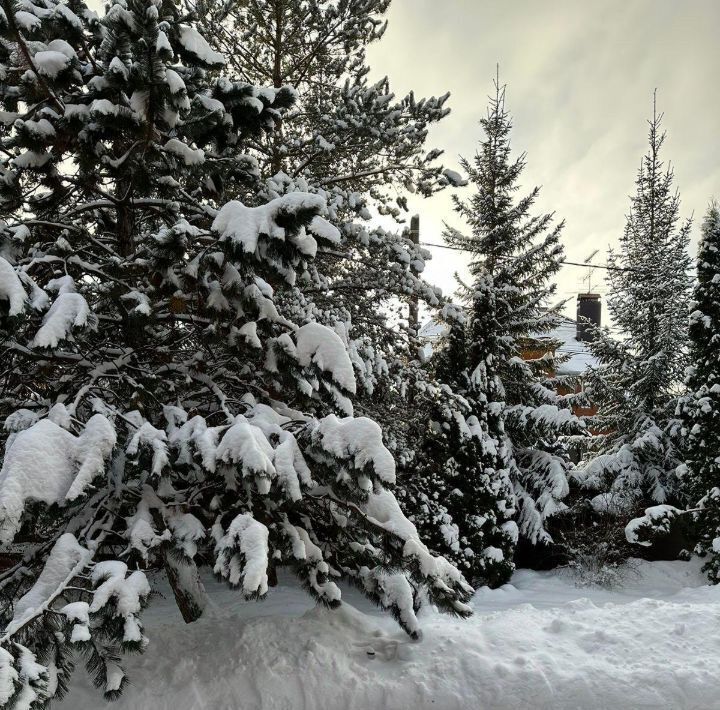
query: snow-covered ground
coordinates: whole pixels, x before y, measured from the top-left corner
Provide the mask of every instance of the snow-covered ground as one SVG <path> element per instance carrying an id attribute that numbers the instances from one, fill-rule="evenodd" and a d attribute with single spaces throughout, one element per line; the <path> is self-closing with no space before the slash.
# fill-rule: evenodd
<path id="1" fill-rule="evenodd" d="M 517 572 L 511 583 L 497 590 L 480 590 L 473 600 L 475 615 L 465 622 L 428 610 L 420 614 L 425 638 L 412 643 L 389 618 L 375 611 L 354 590 L 342 590 L 346 603 L 336 612 L 314 607 L 307 596 L 285 576 L 264 602 L 244 602 L 236 593 L 209 579 L 207 583 L 211 604 L 203 619 L 185 626 L 168 592 L 144 614 L 150 645 L 145 654 L 127 659 L 126 665 L 132 684 L 118 702 L 109 705 L 78 671 L 73 691 L 59 708 L 81 710 L 112 707 L 118 710 L 381 710 L 602 709 L 720 709 L 720 588 L 707 586 L 696 562 L 641 563 L 619 591 L 579 587 L 563 572 Z"/>

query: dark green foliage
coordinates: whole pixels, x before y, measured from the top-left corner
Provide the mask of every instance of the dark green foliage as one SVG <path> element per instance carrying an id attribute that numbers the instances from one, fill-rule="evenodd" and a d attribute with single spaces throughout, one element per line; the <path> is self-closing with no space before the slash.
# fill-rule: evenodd
<path id="1" fill-rule="evenodd" d="M 697 283 L 694 290 L 689 330 L 691 364 L 686 382 L 689 394 L 680 401 L 678 409 L 683 425 L 685 462 L 687 467 L 683 480 L 691 507 L 699 508 L 696 518 L 697 533 L 699 537 L 698 551 L 709 556 L 705 567 L 711 582 L 720 583 L 720 210 L 714 202 L 708 210 L 703 223 L 697 261 Z"/>
<path id="2" fill-rule="evenodd" d="M 588 391 L 600 411 L 591 424 L 600 434 L 591 441 L 597 454 L 577 473 L 581 487 L 597 493 L 594 506 L 599 510 L 614 511 L 621 519 L 631 517 L 647 507 L 659 503 L 679 504 L 686 500 L 678 467 L 682 464 L 680 427 L 675 412 L 687 360 L 687 325 L 691 280 L 688 247 L 690 221 L 679 222 L 680 199 L 673 185 L 673 170 L 662 162 L 660 154 L 665 138 L 661 128 L 661 115 L 655 114 L 649 124 L 649 148 L 641 163 L 636 180 L 636 188 L 618 251 L 610 253 L 609 262 L 614 268 L 607 273 L 610 286 L 607 302 L 612 320 L 620 335 L 617 339 L 605 331 L 598 331 L 591 348 L 602 365 L 590 373 Z M 623 534 L 619 524 L 618 537 Z"/>

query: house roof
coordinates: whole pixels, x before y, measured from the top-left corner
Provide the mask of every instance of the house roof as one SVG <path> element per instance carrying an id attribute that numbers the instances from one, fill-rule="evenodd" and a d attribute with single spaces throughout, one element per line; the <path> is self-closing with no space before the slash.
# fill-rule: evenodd
<path id="1" fill-rule="evenodd" d="M 430 318 L 420 329 L 418 335 L 421 339 L 433 341 L 438 339 L 446 334 L 448 330 L 448 326 L 444 323 Z"/>
<path id="2" fill-rule="evenodd" d="M 576 340 L 577 322 L 562 315 L 559 324 L 550 331 L 533 337 L 541 341 L 553 341 L 561 343 L 556 349 L 557 353 L 567 355 L 568 359 L 558 367 L 558 374 L 569 375 L 582 374 L 586 369 L 596 367 L 598 362 L 591 352 L 586 342 Z M 432 353 L 432 344 L 444 336 L 448 330 L 447 324 L 430 318 L 420 329 L 419 337 L 426 342 L 423 349 L 425 357 L 430 357 Z"/>
<path id="3" fill-rule="evenodd" d="M 537 337 L 541 340 L 551 340 L 561 342 L 556 351 L 556 353 L 568 355 L 567 361 L 560 364 L 558 374 L 582 374 L 586 369 L 596 367 L 599 363 L 590 350 L 586 342 L 578 341 L 576 337 L 577 331 L 577 321 L 561 315 L 561 322 L 552 330 Z"/>

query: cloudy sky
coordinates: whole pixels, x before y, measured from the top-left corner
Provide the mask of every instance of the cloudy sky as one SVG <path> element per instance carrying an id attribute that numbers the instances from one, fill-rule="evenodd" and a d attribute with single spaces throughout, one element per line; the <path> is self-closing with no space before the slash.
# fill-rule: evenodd
<path id="1" fill-rule="evenodd" d="M 413 89 L 417 96 L 438 95 L 450 90 L 452 113 L 431 131 L 430 145 L 446 149 L 445 164 L 457 168 L 457 155 L 472 156 L 481 133 L 477 120 L 484 111 L 498 62 L 502 82 L 507 83 L 507 105 L 514 117 L 513 147 L 529 154 L 523 185 L 542 185 L 539 207 L 567 220 L 564 238 L 568 260 L 583 261 L 595 248 L 602 250 L 595 261 L 603 264 L 607 249 L 621 234 L 636 171 L 647 144 L 647 119 L 652 113 L 652 93 L 656 86 L 667 135 L 663 158 L 672 162 L 685 216 L 701 217 L 712 195 L 720 199 L 720 0 L 394 0 L 388 15 L 389 27 L 384 39 L 370 51 L 370 62 L 376 75 L 388 75 L 396 95 Z M 460 226 L 451 213 L 448 194 L 410 204 L 422 217 L 422 241 L 439 241 L 443 219 Z M 434 248 L 434 262 L 428 266 L 427 277 L 450 294 L 454 289 L 453 272 L 464 272 L 464 255 Z M 560 295 L 571 298 L 582 288 L 583 268 L 565 267 L 559 277 Z M 594 281 L 594 289 L 605 292 L 601 271 Z"/>

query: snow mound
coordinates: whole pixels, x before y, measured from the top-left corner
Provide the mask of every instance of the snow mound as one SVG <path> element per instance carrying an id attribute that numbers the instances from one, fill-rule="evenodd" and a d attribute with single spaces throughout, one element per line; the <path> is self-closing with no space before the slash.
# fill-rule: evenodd
<path id="1" fill-rule="evenodd" d="M 210 605 L 205 617 L 188 626 L 182 623 L 169 598 L 146 615 L 151 643 L 146 655 L 129 657 L 127 670 L 132 683 L 117 703 L 103 703 L 88 679 L 77 685 L 59 707 L 77 710 L 105 708 L 144 710 L 204 710 L 241 707 L 247 710 L 369 710 L 519 710 L 598 710 L 610 708 L 671 708 L 675 710 L 717 707 L 718 668 L 716 623 L 720 589 L 703 585 L 698 563 L 642 563 L 630 589 L 615 591 L 580 589 L 560 573 L 520 572 L 500 590 L 482 590 L 474 599 L 475 616 L 463 622 L 427 609 L 419 617 L 425 634 L 422 642 L 413 642 L 351 590 L 343 592 L 358 608 L 345 603 L 335 611 L 312 606 L 307 596 L 283 575 L 264 603 L 244 603 L 241 596 L 208 579 Z"/>

